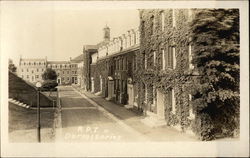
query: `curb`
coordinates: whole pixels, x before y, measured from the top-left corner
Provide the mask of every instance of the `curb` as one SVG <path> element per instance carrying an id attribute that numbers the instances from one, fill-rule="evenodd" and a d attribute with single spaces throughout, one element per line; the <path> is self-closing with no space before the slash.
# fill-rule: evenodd
<path id="1" fill-rule="evenodd" d="M 131 127 L 125 123 L 116 116 L 108 111 L 103 107 L 88 97 L 84 94 L 83 94 L 77 90 L 73 87 L 72 87 L 75 92 L 76 92 L 80 95 L 85 99 L 88 101 L 99 110 L 104 114 L 110 118 L 122 127 L 127 131 L 132 134 L 135 135 L 140 138 L 144 140 L 142 141 L 149 141 L 149 138 L 145 136 L 141 133 Z"/>

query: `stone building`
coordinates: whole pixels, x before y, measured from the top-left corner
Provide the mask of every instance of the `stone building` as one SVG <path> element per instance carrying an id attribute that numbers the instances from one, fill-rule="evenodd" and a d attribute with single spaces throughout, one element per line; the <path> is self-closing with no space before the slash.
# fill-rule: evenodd
<path id="1" fill-rule="evenodd" d="M 80 54 L 80 55 L 74 58 L 75 59 L 70 59 L 71 67 L 71 73 L 72 83 L 76 84 L 77 85 L 82 88 L 83 88 L 83 81 L 82 83 L 83 77 L 83 54 Z"/>
<path id="2" fill-rule="evenodd" d="M 95 58 L 93 58 L 93 54 L 96 54 L 97 52 L 97 46 L 95 45 L 84 45 L 83 48 L 83 77 L 82 82 L 83 80 L 83 86 L 84 90 L 93 91 L 94 93 L 95 82 L 94 78 L 92 76 L 93 73 L 95 73 Z"/>
<path id="3" fill-rule="evenodd" d="M 38 81 L 43 81 L 42 76 L 42 75 L 47 68 L 51 68 L 56 71 L 57 75 L 58 75 L 57 80 L 57 81 L 59 85 L 76 84 L 77 82 L 77 65 L 76 61 L 47 61 L 47 59 L 26 59 L 20 58 L 19 64 L 17 68 L 17 72 L 18 76 L 29 82 L 34 84 Z"/>
<path id="4" fill-rule="evenodd" d="M 143 107 L 143 111 L 147 117 L 142 121 L 151 126 L 156 126 L 167 125 L 172 126 L 180 130 L 192 133 L 192 127 L 196 118 L 195 111 L 190 103 L 192 96 L 188 92 L 188 86 L 190 78 L 189 73 L 193 68 L 191 62 L 192 47 L 189 23 L 193 19 L 192 10 L 188 9 L 168 9 L 162 10 L 140 10 L 140 26 L 141 38 L 140 51 L 138 61 L 138 69 L 136 81 L 139 86 L 139 105 Z"/>
<path id="5" fill-rule="evenodd" d="M 57 78 L 57 83 L 60 85 L 67 85 L 72 83 L 71 76 L 72 76 L 71 73 L 72 73 L 71 70 L 71 63 L 68 61 L 48 61 L 48 66 L 46 67 L 51 68 L 56 71 L 57 75 L 58 75 Z"/>
<path id="6" fill-rule="evenodd" d="M 27 81 L 28 81 L 32 83 L 36 83 L 38 81 L 42 81 L 42 75 L 45 70 L 46 70 L 47 64 L 47 59 L 26 59 L 20 58 L 18 67 L 17 68 L 17 72 L 18 76 Z"/>
<path id="7" fill-rule="evenodd" d="M 92 87 L 91 92 L 101 95 L 107 99 L 123 105 L 128 105 L 131 107 L 138 106 L 136 99 L 138 98 L 137 92 L 137 88 L 136 84 L 134 84 L 133 80 L 134 76 L 133 75 L 136 68 L 136 64 L 135 60 L 136 56 L 139 52 L 139 30 L 130 29 L 127 33 L 120 36 L 114 38 L 107 42 L 107 40 L 103 43 L 98 44 L 98 53 L 92 54 L 91 58 L 92 60 L 92 67 L 95 67 L 95 71 L 91 72 L 91 77 L 94 83 L 95 83 Z M 108 33 L 105 33 L 106 30 L 104 28 L 104 35 L 110 34 L 110 29 L 108 29 Z"/>

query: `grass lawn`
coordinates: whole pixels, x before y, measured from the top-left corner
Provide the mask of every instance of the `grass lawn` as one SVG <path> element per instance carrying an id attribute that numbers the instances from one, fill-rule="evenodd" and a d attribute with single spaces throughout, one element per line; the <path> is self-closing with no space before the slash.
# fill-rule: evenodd
<path id="1" fill-rule="evenodd" d="M 27 109 L 16 105 L 11 103 L 9 103 L 9 133 L 20 131 L 19 132 L 21 138 L 22 136 L 20 132 L 21 131 L 27 131 L 36 130 L 37 126 L 37 113 L 36 109 Z M 41 109 L 41 129 L 51 129 L 52 131 L 54 120 L 54 115 L 55 109 Z M 43 134 L 44 133 L 40 134 L 43 135 Z"/>

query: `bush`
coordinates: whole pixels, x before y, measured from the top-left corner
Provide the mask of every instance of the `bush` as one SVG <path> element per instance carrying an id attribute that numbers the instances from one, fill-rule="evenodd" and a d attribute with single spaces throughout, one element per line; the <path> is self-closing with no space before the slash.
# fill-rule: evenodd
<path id="1" fill-rule="evenodd" d="M 46 81 L 42 84 L 41 90 L 44 91 L 55 91 L 58 89 L 54 87 L 58 86 L 58 83 L 54 80 L 48 80 Z"/>
<path id="2" fill-rule="evenodd" d="M 200 132 L 203 140 L 210 140 L 218 137 L 231 136 L 235 133 L 234 132 L 239 130 L 239 111 L 240 107 L 239 84 L 239 75 L 240 69 L 239 58 L 240 54 L 239 41 L 239 9 L 209 9 L 207 10 L 197 10 L 196 17 L 192 24 L 192 30 L 193 42 L 195 46 L 193 50 L 193 63 L 199 73 L 200 77 L 197 81 L 194 81 L 193 90 L 194 88 L 194 99 L 193 104 L 196 108 L 198 114 L 203 116 Z"/>

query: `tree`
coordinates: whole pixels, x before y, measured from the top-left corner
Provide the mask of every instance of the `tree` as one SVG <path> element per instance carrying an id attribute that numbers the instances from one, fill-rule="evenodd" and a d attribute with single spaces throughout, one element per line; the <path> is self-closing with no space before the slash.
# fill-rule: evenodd
<path id="1" fill-rule="evenodd" d="M 50 69 L 52 68 L 47 68 L 46 70 L 42 75 L 43 80 L 46 80 L 44 81 L 49 80 L 56 80 L 57 79 L 57 75 L 55 71 L 56 70 Z"/>
<path id="2" fill-rule="evenodd" d="M 194 64 L 200 76 L 193 86 L 193 92 L 194 98 L 193 105 L 196 107 L 198 115 L 202 116 L 202 125 L 201 134 L 204 140 L 208 140 L 217 137 L 230 136 L 234 134 L 234 131 L 239 129 L 239 112 L 240 108 L 239 85 L 239 74 L 240 70 L 239 59 L 240 54 L 239 41 L 239 9 L 202 9 L 196 11 L 195 17 L 191 25 L 194 46 L 192 63 Z"/>
<path id="3" fill-rule="evenodd" d="M 9 58 L 9 63 L 8 67 L 9 71 L 14 72 L 16 72 L 16 68 L 17 69 L 15 65 L 14 65 L 12 60 L 10 59 Z"/>

